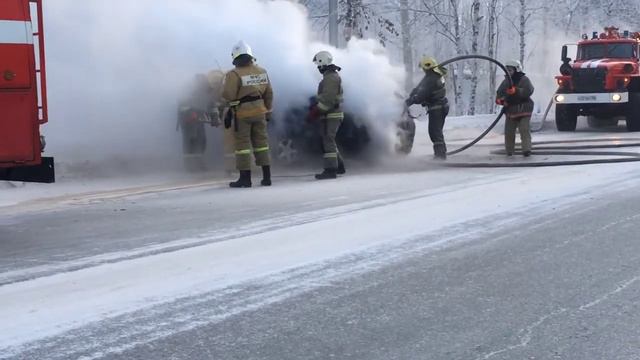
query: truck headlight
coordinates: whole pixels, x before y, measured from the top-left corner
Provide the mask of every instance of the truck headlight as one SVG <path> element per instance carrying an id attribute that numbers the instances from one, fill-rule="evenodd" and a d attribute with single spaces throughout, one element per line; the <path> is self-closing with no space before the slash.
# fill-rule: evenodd
<path id="1" fill-rule="evenodd" d="M 560 103 L 565 101 L 565 96 L 563 95 L 556 95 L 555 100 L 556 102 Z"/>
<path id="2" fill-rule="evenodd" d="M 618 102 L 622 100 L 622 96 L 621 95 L 616 93 L 612 95 L 612 99 L 614 102 Z"/>

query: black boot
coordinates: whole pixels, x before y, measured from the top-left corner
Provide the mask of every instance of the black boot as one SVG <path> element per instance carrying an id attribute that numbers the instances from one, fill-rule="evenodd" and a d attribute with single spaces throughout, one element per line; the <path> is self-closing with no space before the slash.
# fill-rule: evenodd
<path id="1" fill-rule="evenodd" d="M 434 159 L 439 160 L 446 160 L 447 156 L 447 152 L 446 145 L 444 144 L 436 144 L 433 146 L 434 152 Z"/>
<path id="2" fill-rule="evenodd" d="M 323 172 L 319 174 L 316 174 L 315 177 L 318 180 L 332 179 L 336 179 L 337 177 L 336 173 L 336 169 L 325 168 Z"/>
<path id="3" fill-rule="evenodd" d="M 270 186 L 272 185 L 271 176 L 271 171 L 270 166 L 262 166 L 263 179 L 261 181 L 261 185 L 264 186 Z"/>
<path id="4" fill-rule="evenodd" d="M 249 188 L 252 186 L 251 179 L 251 171 L 249 170 L 240 170 L 240 176 L 238 180 L 234 182 L 229 183 L 230 188 Z"/>
<path id="5" fill-rule="evenodd" d="M 342 175 L 346 173 L 346 171 L 343 159 L 340 156 L 338 159 L 338 167 L 335 174 Z"/>
<path id="6" fill-rule="evenodd" d="M 529 157 L 531 155 L 531 151 L 523 151 L 523 156 L 525 157 Z"/>

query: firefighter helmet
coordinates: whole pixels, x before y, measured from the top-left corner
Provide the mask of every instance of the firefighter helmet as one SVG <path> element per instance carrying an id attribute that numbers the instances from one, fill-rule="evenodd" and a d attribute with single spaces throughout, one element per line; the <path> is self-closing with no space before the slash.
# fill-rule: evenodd
<path id="1" fill-rule="evenodd" d="M 438 66 L 438 64 L 435 58 L 428 56 L 423 56 L 421 60 L 420 61 L 419 66 L 422 70 L 427 71 L 434 68 Z"/>
<path id="2" fill-rule="evenodd" d="M 511 67 L 515 69 L 517 73 L 518 72 L 522 72 L 523 70 L 521 63 L 517 60 L 508 60 L 505 64 L 506 67 Z"/>
<path id="3" fill-rule="evenodd" d="M 333 57 L 331 53 L 327 51 L 320 51 L 314 56 L 313 61 L 318 67 L 326 66 L 334 64 L 333 63 Z"/>
<path id="4" fill-rule="evenodd" d="M 233 47 L 231 55 L 233 60 L 237 58 L 242 55 L 248 55 L 252 57 L 253 57 L 252 49 L 251 48 L 248 44 L 243 41 L 240 41 Z"/>

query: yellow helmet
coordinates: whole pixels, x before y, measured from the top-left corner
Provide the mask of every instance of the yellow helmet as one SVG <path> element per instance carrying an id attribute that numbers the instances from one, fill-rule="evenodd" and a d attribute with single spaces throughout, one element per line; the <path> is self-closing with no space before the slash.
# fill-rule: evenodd
<path id="1" fill-rule="evenodd" d="M 224 71 L 218 70 L 212 70 L 207 73 L 207 77 L 210 87 L 214 88 L 219 87 L 222 85 L 225 75 Z"/>
<path id="2" fill-rule="evenodd" d="M 438 64 L 435 58 L 427 56 L 423 56 L 421 60 L 420 61 L 419 66 L 422 70 L 426 71 L 434 68 L 438 66 Z"/>

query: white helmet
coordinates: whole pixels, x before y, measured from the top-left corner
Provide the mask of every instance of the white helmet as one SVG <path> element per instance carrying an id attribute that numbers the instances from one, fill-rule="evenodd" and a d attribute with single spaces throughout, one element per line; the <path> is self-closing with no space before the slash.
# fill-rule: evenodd
<path id="1" fill-rule="evenodd" d="M 318 67 L 332 65 L 333 63 L 333 58 L 332 54 L 327 51 L 320 51 L 314 56 L 313 61 Z"/>
<path id="2" fill-rule="evenodd" d="M 242 55 L 249 55 L 253 58 L 253 55 L 251 47 L 243 41 L 240 41 L 233 47 L 231 55 L 233 60 Z"/>
<path id="3" fill-rule="evenodd" d="M 506 67 L 511 67 L 515 68 L 517 72 L 521 72 L 523 71 L 522 64 L 517 60 L 508 60 L 505 64 Z"/>

